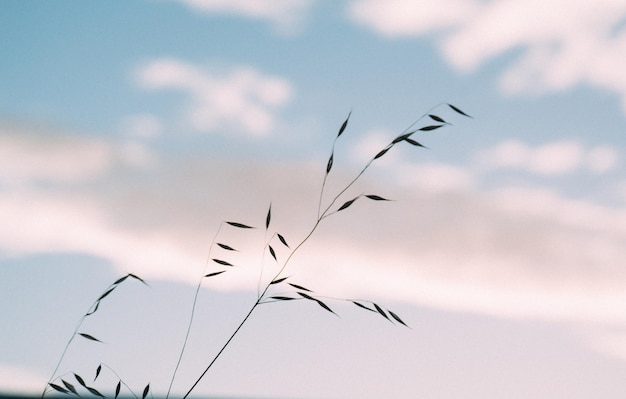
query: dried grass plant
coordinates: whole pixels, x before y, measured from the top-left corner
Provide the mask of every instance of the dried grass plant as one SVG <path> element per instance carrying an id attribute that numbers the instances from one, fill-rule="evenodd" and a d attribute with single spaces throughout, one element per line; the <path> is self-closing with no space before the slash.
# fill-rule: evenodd
<path id="1" fill-rule="evenodd" d="M 318 207 L 314 224 L 309 229 L 307 234 L 295 244 L 290 244 L 285 235 L 272 229 L 272 210 L 271 203 L 264 219 L 265 241 L 263 253 L 270 256 L 276 267 L 269 274 L 272 278 L 263 278 L 263 259 L 260 268 L 256 300 L 237 326 L 182 397 L 186 399 L 190 395 L 220 357 L 259 306 L 274 303 L 302 300 L 311 302 L 330 314 L 337 315 L 328 302 L 335 301 L 348 301 L 359 309 L 381 317 L 391 323 L 407 327 L 407 323 L 395 312 L 377 303 L 365 300 L 330 298 L 319 294 L 299 283 L 295 277 L 285 273 L 294 256 L 310 239 L 324 220 L 350 208 L 359 200 L 375 202 L 384 202 L 389 200 L 376 194 L 362 194 L 347 197 L 349 191 L 369 168 L 395 146 L 406 144 L 420 148 L 427 148 L 413 138 L 418 133 L 435 131 L 451 124 L 439 115 L 445 111 L 466 117 L 472 118 L 456 106 L 446 103 L 442 103 L 430 109 L 373 156 L 357 174 L 336 193 L 327 194 L 327 178 L 332 171 L 335 157 L 335 144 L 345 132 L 350 119 L 350 113 L 341 125 L 334 139 L 319 193 Z M 54 392 L 77 397 L 116 398 L 121 394 L 143 399 L 152 394 L 150 384 L 143 387 L 140 394 L 125 383 L 112 367 L 101 363 L 97 367 L 93 378 L 87 379 L 75 372 L 57 375 L 68 349 L 76 339 L 84 339 L 97 344 L 101 342 L 97 337 L 82 330 L 83 321 L 97 313 L 102 302 L 122 284 L 132 280 L 148 285 L 143 279 L 133 273 L 119 278 L 103 291 L 79 320 L 73 333 L 64 348 L 53 372 L 42 393 L 42 399 L 49 393 Z M 228 255 L 237 251 L 236 246 L 231 243 L 221 242 L 220 235 L 223 229 L 250 230 L 256 228 L 251 225 L 232 221 L 224 221 L 219 227 L 212 241 L 204 271 L 197 284 L 188 322 L 185 328 L 185 336 L 168 388 L 166 399 L 169 398 L 187 347 L 189 338 L 194 322 L 200 290 L 207 280 L 219 284 L 219 277 L 236 266 Z M 99 377 L 103 371 L 113 374 L 119 382 L 114 388 L 106 391 L 102 388 L 96 388 Z M 279 246 L 282 259 L 277 255 Z"/>

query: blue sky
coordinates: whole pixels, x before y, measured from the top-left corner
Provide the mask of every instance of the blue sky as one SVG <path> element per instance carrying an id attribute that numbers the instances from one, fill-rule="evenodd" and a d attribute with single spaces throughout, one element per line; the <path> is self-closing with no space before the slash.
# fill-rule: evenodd
<path id="1" fill-rule="evenodd" d="M 318 1 L 135 0 L 110 3 L 7 1 L 0 20 L 0 150 L 0 302 L 0 392 L 41 392 L 80 316 L 107 286 L 121 275 L 134 272 L 150 283 L 151 289 L 129 280 L 83 326 L 106 343 L 76 342 L 55 377 L 71 372 L 91 375 L 101 361 L 111 366 L 138 392 L 149 382 L 155 393 L 166 393 L 197 279 L 205 272 L 211 241 L 225 219 L 262 227 L 271 202 L 273 227 L 292 243 L 302 240 L 315 221 L 323 173 L 337 129 L 351 111 L 349 126 L 336 144 L 325 200 L 347 183 L 379 151 L 424 113 L 434 113 L 453 125 L 414 136 L 428 150 L 401 143 L 376 161 L 344 198 L 373 193 L 395 201 L 360 201 L 324 221 L 287 267 L 289 278 L 328 298 L 368 298 L 400 314 L 413 329 L 402 329 L 342 301 L 327 300 L 340 319 L 306 300 L 262 305 L 198 388 L 196 394 L 297 398 L 554 398 L 623 397 L 626 366 L 626 171 L 624 166 L 626 99 L 626 4 L 622 1 L 580 1 L 448 0 L 439 2 L 388 0 Z M 183 393 L 254 301 L 261 263 L 266 279 L 276 265 L 263 256 L 264 228 L 245 233 L 225 229 L 218 236 L 242 250 L 233 256 L 239 267 L 203 284 L 196 330 L 173 391 Z M 111 389 L 118 381 L 109 373 L 98 388 Z M 465 119 L 444 104 L 451 102 L 474 117 Z M 281 247 L 279 262 L 288 255 Z"/>

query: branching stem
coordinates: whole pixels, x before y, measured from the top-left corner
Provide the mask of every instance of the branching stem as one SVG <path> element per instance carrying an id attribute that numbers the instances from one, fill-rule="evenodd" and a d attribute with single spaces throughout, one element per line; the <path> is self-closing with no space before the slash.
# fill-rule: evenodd
<path id="1" fill-rule="evenodd" d="M 329 212 L 338 199 L 357 182 L 374 161 L 378 157 L 373 157 L 361 170 L 345 187 L 336 194 L 320 215 L 322 200 L 328 174 L 328 170 L 325 174 L 320 193 L 318 208 L 317 220 L 309 232 L 305 237 L 290 253 L 279 270 L 272 279 L 268 281 L 263 290 L 257 297 L 257 299 L 241 322 L 228 339 L 187 392 L 181 399 L 186 399 L 191 393 L 228 346 L 233 339 L 248 320 L 254 311 L 264 298 L 271 285 L 271 282 L 280 277 L 294 255 L 309 239 L 314 233 L 323 219 L 334 214 L 336 212 Z M 407 132 L 434 109 L 442 104 L 438 104 L 420 117 L 402 132 L 402 134 Z M 334 139 L 331 156 L 334 156 L 334 149 L 338 136 Z M 385 147 L 391 150 L 393 143 Z M 196 302 L 194 299 L 194 310 Z M 187 335 L 190 333 L 188 328 Z"/>

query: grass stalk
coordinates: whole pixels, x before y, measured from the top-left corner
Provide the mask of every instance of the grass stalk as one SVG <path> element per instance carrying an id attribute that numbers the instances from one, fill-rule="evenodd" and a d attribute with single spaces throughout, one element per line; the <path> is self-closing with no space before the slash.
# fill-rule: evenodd
<path id="1" fill-rule="evenodd" d="M 216 232 L 211 242 L 203 271 L 195 290 L 194 296 L 189 319 L 186 329 L 185 336 L 170 382 L 168 388 L 166 399 L 170 398 L 169 397 L 181 363 L 188 344 L 190 333 L 193 325 L 199 294 L 206 271 L 210 262 L 212 250 L 216 242 L 220 232 L 225 222 L 222 222 Z"/>
<path id="2" fill-rule="evenodd" d="M 338 300 L 336 298 L 320 296 L 307 288 L 291 282 L 286 283 L 297 290 L 289 297 L 268 295 L 272 286 L 280 284 L 288 278 L 282 276 L 293 258 L 315 233 L 323 220 L 350 206 L 357 199 L 364 196 L 376 201 L 387 200 L 379 196 L 362 194 L 346 202 L 339 209 L 334 209 L 338 201 L 364 174 L 377 159 L 383 156 L 397 144 L 406 141 L 415 146 L 424 147 L 409 137 L 418 131 L 431 131 L 450 124 L 440 117 L 432 114 L 435 109 L 443 105 L 448 105 L 454 112 L 472 118 L 451 104 L 441 103 L 431 108 L 400 133 L 397 137 L 366 163 L 364 167 L 333 196 L 325 207 L 323 205 L 328 176 L 332 168 L 336 143 L 348 124 L 351 112 L 340 128 L 333 142 L 330 156 L 320 190 L 316 218 L 309 231 L 295 247 L 291 249 L 282 235 L 275 231 L 268 240 L 272 208 L 271 204 L 266 218 L 263 251 L 258 282 L 256 299 L 240 322 L 183 396 L 182 399 L 187 399 L 232 342 L 260 304 L 292 299 L 304 299 L 316 302 L 326 310 L 336 315 L 334 311 L 318 298 Z M 238 228 L 248 229 L 253 228 L 240 223 L 222 222 L 213 237 L 201 277 L 196 286 L 183 341 L 168 387 L 165 398 L 169 399 L 187 348 L 191 330 L 195 320 L 200 290 L 205 277 L 211 277 L 224 273 L 226 269 L 206 274 L 211 260 L 223 266 L 232 266 L 234 265 L 222 259 L 211 258 L 213 248 L 217 245 L 224 249 L 232 251 L 236 249 L 222 243 L 218 243 L 217 239 L 225 223 Z M 50 389 L 81 397 L 73 385 L 56 376 L 75 337 L 80 336 L 93 341 L 100 341 L 90 335 L 80 332 L 84 319 L 97 311 L 101 301 L 126 279 L 131 277 L 145 283 L 142 279 L 132 274 L 129 274 L 112 283 L 79 320 L 58 361 L 51 377 L 41 395 L 42 399 Z M 273 277 L 264 283 L 265 254 L 268 249 L 275 261 L 279 261 L 271 244 L 276 236 L 289 249 L 288 254 Z M 410 328 L 396 313 L 371 301 L 360 300 L 341 299 L 383 317 L 393 324 L 399 324 Z M 92 394 L 104 398 L 97 390 L 85 384 L 80 376 L 73 374 L 79 383 Z M 414 126 L 428 116 L 437 123 L 414 130 Z M 122 383 L 137 398 L 134 393 L 120 378 L 115 395 L 116 399 Z M 142 399 L 146 398 L 150 388 L 150 383 L 144 389 Z M 67 389 L 53 383 L 58 379 L 61 381 Z M 97 369 L 95 381 L 101 369 L 102 363 Z M 105 366 L 119 378 L 112 368 Z"/>

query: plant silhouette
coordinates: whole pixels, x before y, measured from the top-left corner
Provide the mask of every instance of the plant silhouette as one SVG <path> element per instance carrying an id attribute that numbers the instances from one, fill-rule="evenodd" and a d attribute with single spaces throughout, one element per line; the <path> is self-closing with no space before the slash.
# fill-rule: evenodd
<path id="1" fill-rule="evenodd" d="M 396 313 L 372 301 L 341 298 L 328 298 L 298 283 L 296 279 L 284 273 L 293 257 L 310 239 L 324 220 L 348 209 L 361 199 L 373 202 L 384 202 L 390 200 L 377 194 L 360 194 L 353 197 L 346 197 L 348 192 L 369 168 L 395 146 L 406 143 L 417 148 L 427 148 L 412 137 L 417 133 L 434 131 L 451 124 L 434 111 L 442 108 L 464 117 L 471 117 L 456 106 L 442 102 L 422 115 L 388 144 L 377 152 L 351 180 L 335 193 L 327 194 L 327 178 L 333 170 L 335 155 L 335 145 L 346 131 L 351 117 L 350 112 L 334 138 L 319 194 L 318 206 L 315 221 L 303 238 L 294 245 L 290 245 L 285 235 L 272 229 L 272 207 L 270 203 L 265 219 L 264 228 L 267 239 L 262 252 L 269 255 L 277 267 L 271 278 L 263 280 L 263 263 L 262 261 L 256 299 L 240 322 L 182 397 L 186 399 L 194 390 L 260 305 L 300 300 L 312 302 L 325 311 L 337 315 L 328 301 L 346 301 L 354 304 L 357 308 L 377 315 L 391 323 L 409 328 L 408 324 Z M 71 373 L 60 376 L 57 374 L 68 350 L 76 338 L 85 339 L 96 344 L 101 341 L 95 336 L 82 330 L 83 321 L 97 312 L 101 303 L 123 283 L 133 280 L 148 285 L 143 279 L 134 274 L 127 274 L 114 282 L 97 298 L 84 315 L 80 318 L 74 331 L 66 345 L 51 376 L 42 393 L 42 397 L 51 392 L 57 392 L 78 397 L 90 396 L 103 398 L 108 397 L 93 386 L 103 370 L 112 373 L 119 381 L 115 387 L 113 397 L 117 399 L 123 389 L 135 398 L 140 398 L 112 368 L 105 364 L 98 364 L 92 383 L 88 384 L 82 376 L 76 373 Z M 242 231 L 256 229 L 252 225 L 231 221 L 223 221 L 217 230 L 211 244 L 205 268 L 197 284 L 183 343 L 169 383 L 166 398 L 169 398 L 187 347 L 194 322 L 200 290 L 207 280 L 216 281 L 225 273 L 237 266 L 229 259 L 228 254 L 238 251 L 232 244 L 218 240 L 223 229 L 234 229 Z M 145 399 L 151 392 L 150 383 L 142 389 L 141 398 Z M 287 253 L 285 260 L 279 260 L 276 247 Z M 213 255 L 215 250 L 224 255 L 218 257 Z M 324 202 L 325 195 L 331 199 Z M 425 125 L 416 128 L 421 122 Z"/>

